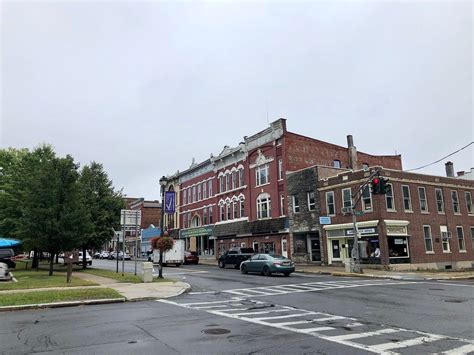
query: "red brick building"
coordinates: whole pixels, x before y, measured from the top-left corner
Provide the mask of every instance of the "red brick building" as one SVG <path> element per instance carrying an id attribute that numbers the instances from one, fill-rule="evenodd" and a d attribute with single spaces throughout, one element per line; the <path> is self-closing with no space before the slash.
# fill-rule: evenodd
<path id="1" fill-rule="evenodd" d="M 270 124 L 267 129 L 250 136 L 246 136 L 238 146 L 232 148 L 227 146 L 217 155 L 197 164 L 193 163 L 188 169 L 173 176 L 179 183 L 179 216 L 180 238 L 186 239 L 189 250 L 196 250 L 203 254 L 217 255 L 234 246 L 252 247 L 257 251 L 273 252 L 291 256 L 289 240 L 289 223 L 287 215 L 288 198 L 287 187 L 287 173 L 296 170 L 317 164 L 330 167 L 355 169 L 364 166 L 382 165 L 388 168 L 402 170 L 401 156 L 376 156 L 358 152 L 350 140 L 347 148 L 324 142 L 287 131 L 286 120 L 280 119 Z"/>
<path id="2" fill-rule="evenodd" d="M 385 195 L 372 195 L 370 189 L 366 189 L 364 194 L 356 209 L 361 215 L 357 217 L 362 263 L 379 265 L 396 269 L 457 269 L 473 267 L 474 261 L 474 181 L 404 172 L 391 169 L 379 168 L 381 176 L 389 179 L 390 191 Z M 351 215 L 342 213 L 342 208 L 350 205 L 350 197 L 368 178 L 370 171 L 359 170 L 357 171 L 342 171 L 332 176 L 318 181 L 317 186 L 320 204 L 320 216 L 331 216 L 331 225 L 319 226 L 321 232 L 325 255 L 324 259 L 327 264 L 337 264 L 349 260 L 353 244 L 353 227 Z"/>

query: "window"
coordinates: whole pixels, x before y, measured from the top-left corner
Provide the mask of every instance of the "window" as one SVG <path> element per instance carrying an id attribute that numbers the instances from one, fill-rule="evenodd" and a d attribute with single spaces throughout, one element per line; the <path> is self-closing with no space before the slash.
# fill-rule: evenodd
<path id="1" fill-rule="evenodd" d="M 190 188 L 189 187 L 187 191 L 188 193 L 188 204 L 192 203 L 191 192 L 192 189 Z"/>
<path id="2" fill-rule="evenodd" d="M 213 223 L 212 212 L 213 212 L 212 207 L 209 207 L 209 224 L 212 224 Z"/>
<path id="3" fill-rule="evenodd" d="M 220 177 L 219 178 L 220 192 L 224 192 L 225 191 L 224 188 L 224 175 L 223 175 Z"/>
<path id="4" fill-rule="evenodd" d="M 472 197 L 471 192 L 466 191 L 465 193 L 466 207 L 469 215 L 470 214 L 474 214 L 474 207 L 472 201 Z"/>
<path id="5" fill-rule="evenodd" d="M 369 165 L 366 163 L 364 163 L 362 164 L 363 170 L 367 171 L 369 169 Z"/>
<path id="6" fill-rule="evenodd" d="M 196 186 L 193 186 L 192 189 L 192 202 L 196 202 Z"/>
<path id="7" fill-rule="evenodd" d="M 198 185 L 197 186 L 197 199 L 199 202 L 202 198 L 201 191 L 201 184 L 200 184 Z"/>
<path id="8" fill-rule="evenodd" d="M 346 188 L 348 189 L 343 189 L 342 191 L 343 207 L 352 207 L 351 190 L 350 188 Z"/>
<path id="9" fill-rule="evenodd" d="M 285 199 L 284 195 L 280 195 L 280 215 L 283 216 L 285 215 L 285 209 L 284 202 L 285 204 Z"/>
<path id="10" fill-rule="evenodd" d="M 293 203 L 293 212 L 295 213 L 299 213 L 300 211 L 299 197 L 297 195 L 293 195 L 292 197 Z"/>
<path id="11" fill-rule="evenodd" d="M 395 206 L 393 192 L 393 185 L 391 184 L 387 184 L 387 189 L 385 197 L 386 201 L 386 207 L 388 211 L 395 211 Z"/>
<path id="12" fill-rule="evenodd" d="M 185 212 L 183 215 L 183 228 L 187 228 L 187 215 Z"/>
<path id="13" fill-rule="evenodd" d="M 464 238 L 463 228 L 462 226 L 458 226 L 456 227 L 457 231 L 457 235 L 459 248 L 459 251 L 466 251 L 465 241 Z"/>
<path id="14" fill-rule="evenodd" d="M 315 209 L 315 202 L 316 204 L 315 197 L 315 192 L 313 191 L 311 191 L 307 193 L 308 205 L 308 210 L 310 211 L 314 211 Z"/>
<path id="15" fill-rule="evenodd" d="M 241 169 L 237 172 L 239 172 L 239 186 L 244 186 L 244 176 L 243 172 L 244 173 L 243 169 Z"/>
<path id="16" fill-rule="evenodd" d="M 188 214 L 187 219 L 188 223 L 188 227 L 191 227 L 191 214 L 189 211 Z"/>
<path id="17" fill-rule="evenodd" d="M 372 202 L 370 188 L 368 184 L 364 189 L 362 193 L 362 199 L 361 197 L 362 203 L 362 207 L 364 211 L 371 211 L 372 209 Z"/>
<path id="18" fill-rule="evenodd" d="M 471 237 L 471 245 L 473 252 L 474 250 L 474 227 L 470 227 Z"/>
<path id="19" fill-rule="evenodd" d="M 244 200 L 244 199 L 242 196 L 240 199 L 240 218 L 245 217 Z"/>
<path id="20" fill-rule="evenodd" d="M 406 237 L 387 237 L 388 246 L 389 250 L 389 257 L 392 258 L 404 258 L 409 257 L 408 241 Z"/>
<path id="21" fill-rule="evenodd" d="M 265 184 L 269 182 L 269 166 L 270 165 L 267 164 L 257 167 L 256 172 L 256 178 L 257 186 L 259 186 Z"/>
<path id="22" fill-rule="evenodd" d="M 237 187 L 237 171 L 233 171 L 235 172 L 232 172 L 232 189 L 238 188 Z"/>
<path id="23" fill-rule="evenodd" d="M 226 212 L 227 220 L 230 220 L 231 218 L 231 205 L 230 201 L 227 201 L 226 206 Z"/>
<path id="24" fill-rule="evenodd" d="M 208 196 L 211 197 L 212 197 L 212 180 L 209 180 L 208 183 Z"/>
<path id="25" fill-rule="evenodd" d="M 441 237 L 442 243 L 443 252 L 450 253 L 449 234 L 447 230 L 447 226 L 440 226 Z"/>
<path id="26" fill-rule="evenodd" d="M 452 190 L 451 193 L 452 203 L 453 211 L 455 214 L 459 214 L 460 213 L 459 204 L 458 195 L 457 191 Z"/>
<path id="27" fill-rule="evenodd" d="M 306 254 L 307 252 L 307 238 L 306 234 L 300 233 L 295 233 L 294 236 L 294 254 Z"/>
<path id="28" fill-rule="evenodd" d="M 444 213 L 444 202 L 443 193 L 441 189 L 437 188 L 438 189 L 435 189 L 436 200 L 437 208 L 438 213 Z"/>
<path id="29" fill-rule="evenodd" d="M 222 204 L 219 206 L 220 210 L 220 219 L 221 221 L 225 221 L 225 217 L 224 204 Z"/>
<path id="30" fill-rule="evenodd" d="M 203 211 L 203 225 L 207 225 L 207 208 L 204 208 Z"/>
<path id="31" fill-rule="evenodd" d="M 333 163 L 333 167 L 336 168 L 341 168 L 341 161 L 339 160 L 334 160 Z"/>
<path id="32" fill-rule="evenodd" d="M 406 211 L 412 211 L 411 199 L 410 194 L 409 186 L 407 185 L 402 185 L 402 193 L 403 197 L 404 209 Z"/>
<path id="33" fill-rule="evenodd" d="M 266 193 L 263 193 L 258 196 L 257 201 L 257 217 L 258 219 L 267 218 L 271 217 L 271 202 L 270 195 Z"/>
<path id="34" fill-rule="evenodd" d="M 239 218 L 238 215 L 239 214 L 239 210 L 237 200 L 233 200 L 233 218 L 235 219 Z"/>
<path id="35" fill-rule="evenodd" d="M 204 182 L 202 186 L 203 195 L 203 199 L 206 199 L 207 197 L 207 182 Z"/>
<path id="36" fill-rule="evenodd" d="M 226 174 L 225 177 L 225 191 L 228 191 L 230 188 L 230 174 Z"/>
<path id="37" fill-rule="evenodd" d="M 328 192 L 326 192 L 326 204 L 327 214 L 330 215 L 335 215 L 335 209 L 334 192 L 332 191 Z"/>
<path id="38" fill-rule="evenodd" d="M 433 252 L 433 247 L 431 231 L 431 227 L 426 225 L 424 226 L 423 227 L 424 235 L 425 247 L 425 251 L 429 253 Z"/>
<path id="39" fill-rule="evenodd" d="M 183 204 L 184 206 L 187 202 L 187 195 L 186 190 L 183 190 Z"/>
<path id="40" fill-rule="evenodd" d="M 421 212 L 428 212 L 428 206 L 426 196 L 426 191 L 424 187 L 419 187 L 418 190 L 419 197 L 420 207 Z"/>
<path id="41" fill-rule="evenodd" d="M 282 161 L 281 157 L 278 161 L 278 180 L 282 180 L 283 178 L 283 170 L 282 165 Z"/>

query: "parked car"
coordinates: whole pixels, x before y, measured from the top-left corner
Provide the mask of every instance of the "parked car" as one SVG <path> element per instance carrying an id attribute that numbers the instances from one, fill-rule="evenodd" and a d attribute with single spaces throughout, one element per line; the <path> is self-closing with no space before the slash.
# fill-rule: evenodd
<path id="1" fill-rule="evenodd" d="M 11 280 L 12 277 L 11 277 L 8 266 L 6 263 L 0 262 L 0 280 L 4 280 L 8 281 Z"/>
<path id="2" fill-rule="evenodd" d="M 266 276 L 270 276 L 273 273 L 281 273 L 288 276 L 295 271 L 295 267 L 293 262 L 289 259 L 280 255 L 270 254 L 256 254 L 247 260 L 242 262 L 240 269 L 243 274 L 246 274 L 250 272 L 255 272 L 260 273 Z"/>
<path id="3" fill-rule="evenodd" d="M 110 254 L 108 251 L 102 251 L 99 255 L 99 259 L 108 259 Z"/>
<path id="4" fill-rule="evenodd" d="M 130 255 L 126 253 L 120 252 L 118 257 L 120 261 L 121 260 L 131 260 L 131 259 Z"/>
<path id="5" fill-rule="evenodd" d="M 81 251 L 79 252 L 78 253 L 78 262 L 75 264 L 82 265 L 83 261 L 83 252 Z M 86 261 L 87 265 L 92 265 L 92 258 L 89 253 L 89 252 L 86 251 Z"/>
<path id="6" fill-rule="evenodd" d="M 9 249 L 0 249 L 0 263 L 5 263 L 8 267 L 10 269 L 14 269 L 16 266 L 15 258 L 15 254 L 13 249 L 7 248 Z"/>
<path id="7" fill-rule="evenodd" d="M 242 262 L 250 258 L 254 254 L 254 250 L 251 248 L 246 248 L 236 247 L 232 248 L 219 257 L 218 264 L 220 268 L 224 268 L 228 265 L 233 265 L 237 269 L 239 268 Z"/>
<path id="8" fill-rule="evenodd" d="M 199 262 L 199 257 L 197 252 L 186 251 L 185 254 L 185 264 L 193 264 L 197 265 Z"/>
<path id="9" fill-rule="evenodd" d="M 100 256 L 101 252 L 98 251 L 93 253 L 93 257 L 96 259 L 100 258 Z"/>

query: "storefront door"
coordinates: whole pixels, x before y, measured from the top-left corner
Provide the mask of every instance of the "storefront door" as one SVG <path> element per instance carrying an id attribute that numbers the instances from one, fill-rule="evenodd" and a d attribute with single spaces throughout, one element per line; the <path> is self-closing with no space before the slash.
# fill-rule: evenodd
<path id="1" fill-rule="evenodd" d="M 340 241 L 338 240 L 331 240 L 332 254 L 332 259 L 335 260 L 339 261 L 341 258 Z"/>
<path id="2" fill-rule="evenodd" d="M 287 240 L 286 238 L 282 238 L 281 247 L 282 245 L 282 256 L 286 258 L 288 257 L 287 246 Z"/>
<path id="3" fill-rule="evenodd" d="M 310 239 L 311 249 L 311 261 L 321 261 L 321 255 L 320 244 L 320 240 L 318 239 Z"/>

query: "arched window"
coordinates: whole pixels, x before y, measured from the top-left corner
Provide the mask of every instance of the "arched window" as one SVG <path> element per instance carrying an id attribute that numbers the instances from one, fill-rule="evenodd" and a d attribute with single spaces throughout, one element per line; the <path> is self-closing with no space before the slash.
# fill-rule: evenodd
<path id="1" fill-rule="evenodd" d="M 233 218 L 235 219 L 239 218 L 239 213 L 238 202 L 237 198 L 235 198 L 232 200 L 233 214 Z"/>
<path id="2" fill-rule="evenodd" d="M 243 195 L 242 194 L 239 198 L 240 204 L 240 218 L 245 217 L 244 202 L 245 199 Z"/>
<path id="3" fill-rule="evenodd" d="M 225 202 L 222 200 L 220 200 L 219 203 L 219 211 L 220 221 L 225 221 L 225 212 L 224 208 Z"/>
<path id="4" fill-rule="evenodd" d="M 269 194 L 267 193 L 261 193 L 257 198 L 257 219 L 270 218 L 271 216 L 271 199 Z"/>
<path id="5" fill-rule="evenodd" d="M 232 218 L 231 215 L 231 203 L 230 199 L 227 199 L 226 202 L 226 212 L 227 220 L 230 220 Z"/>
<path id="6" fill-rule="evenodd" d="M 197 215 L 195 215 L 192 219 L 192 227 L 199 227 L 201 224 L 200 217 Z"/>

